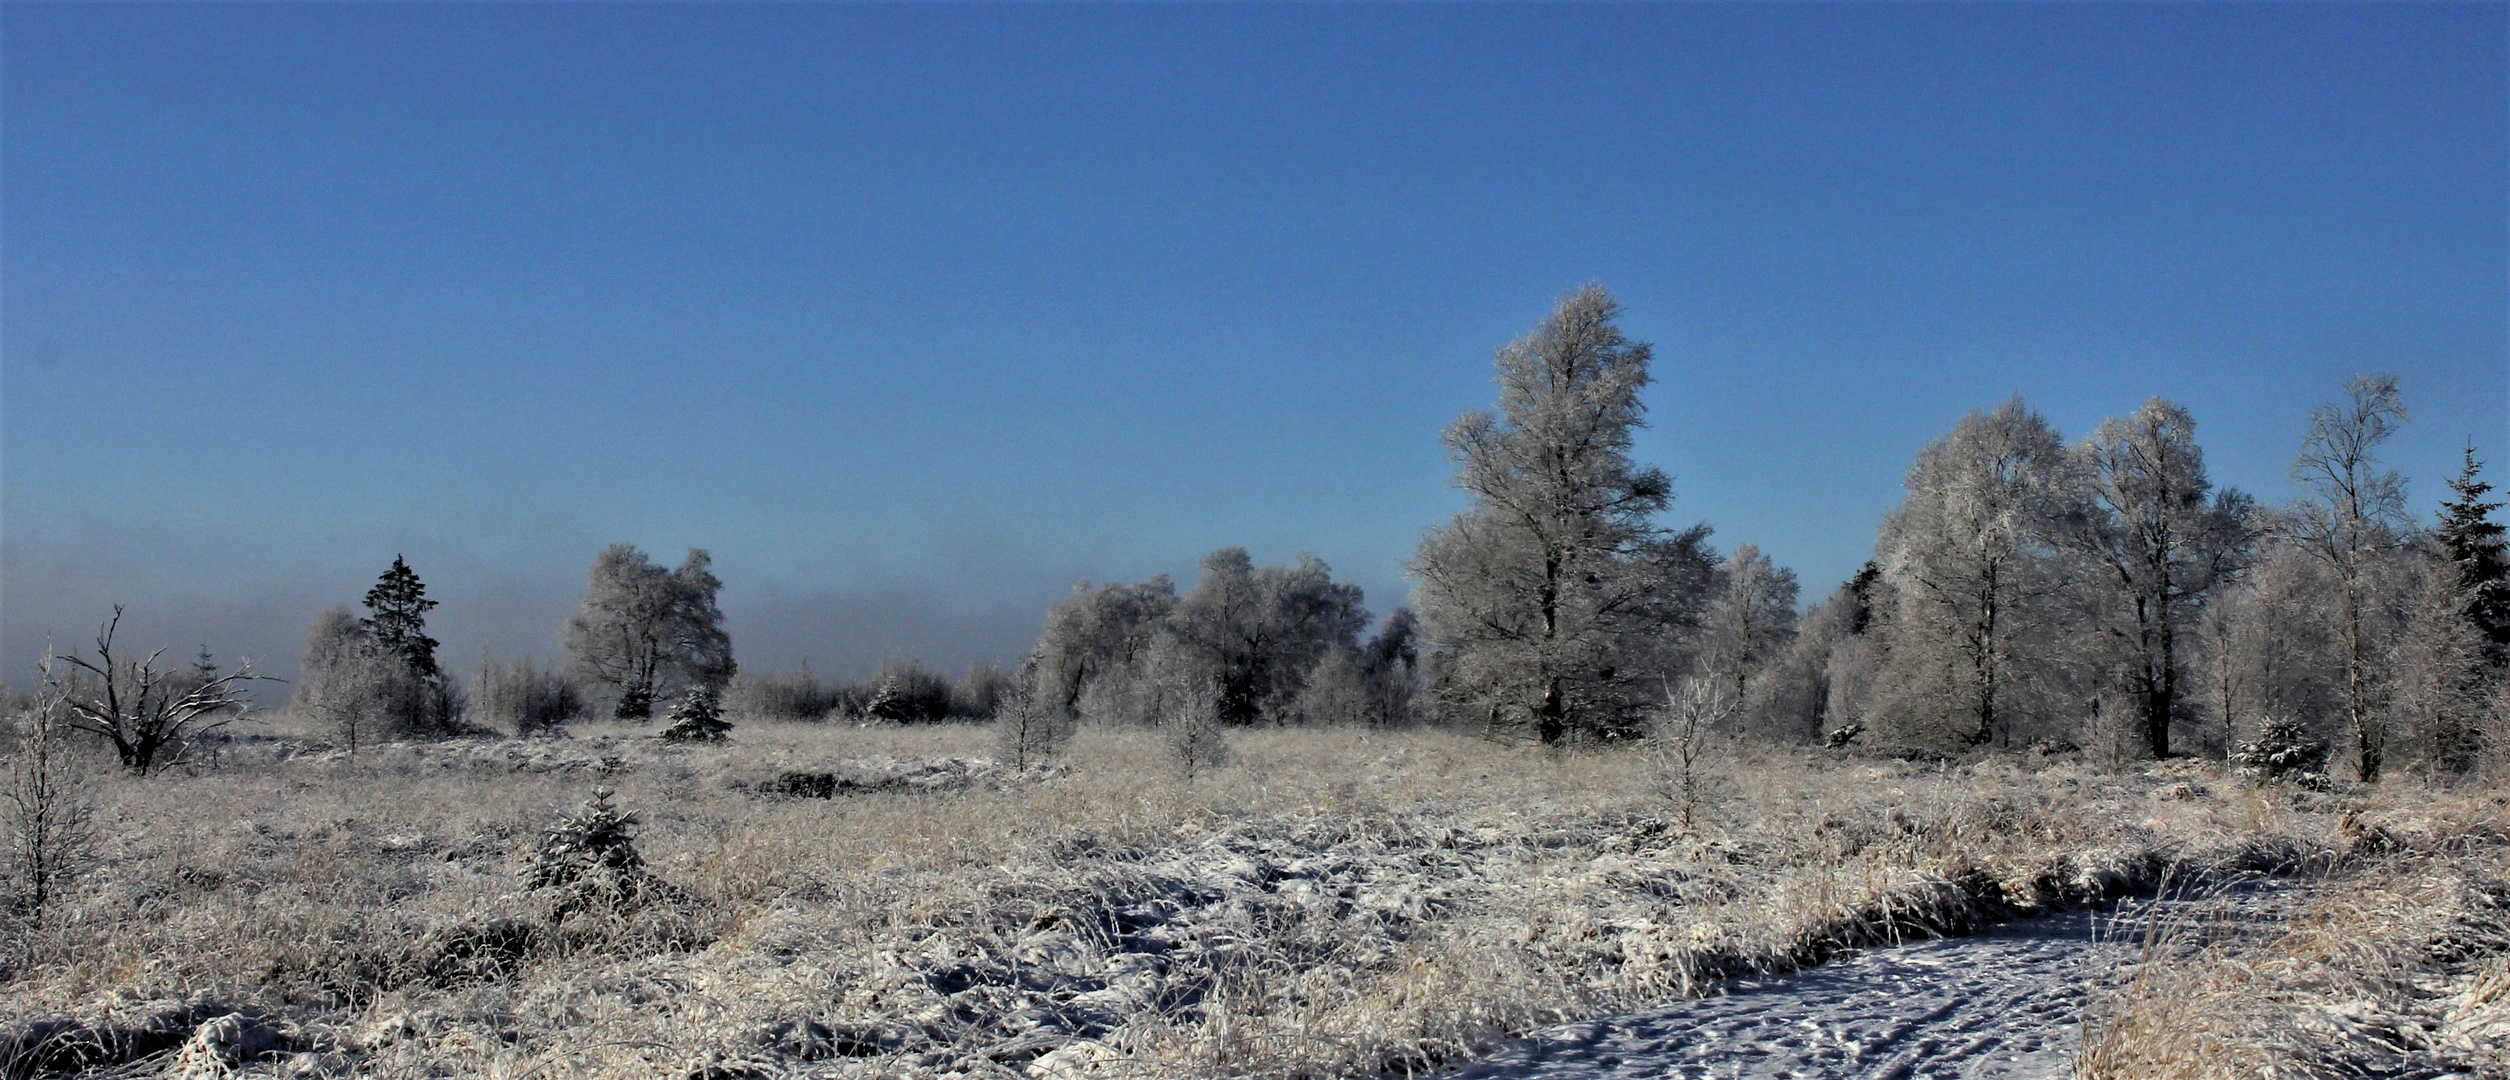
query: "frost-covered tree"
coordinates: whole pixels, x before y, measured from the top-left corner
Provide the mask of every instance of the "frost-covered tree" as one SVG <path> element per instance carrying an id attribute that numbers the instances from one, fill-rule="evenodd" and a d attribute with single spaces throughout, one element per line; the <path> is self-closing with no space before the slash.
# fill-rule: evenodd
<path id="1" fill-rule="evenodd" d="M 2325 572 L 2319 564 L 2282 536 L 2279 528 L 2259 549 L 2252 566 L 2238 581 L 2216 592 L 2201 618 L 2201 647 L 2194 663 L 2208 741 L 2218 740 L 2225 753 L 2270 721 L 2290 721 L 2329 735 L 2341 710 L 2342 666 Z"/>
<path id="2" fill-rule="evenodd" d="M 309 630 L 291 705 L 354 751 L 363 743 L 378 739 L 441 737 L 458 731 L 465 706 L 455 682 L 439 671 L 431 674 L 411 666 L 406 636 L 396 645 L 377 639 L 370 620 L 359 619 L 345 603 L 320 613 Z"/>
<path id="3" fill-rule="evenodd" d="M 2129 416 L 2105 420 L 2075 452 L 2086 502 L 2067 534 L 2071 547 L 2091 564 L 2083 588 L 2092 619 L 2116 659 L 2109 665 L 2139 724 L 2142 747 L 2157 759 L 2170 756 L 2170 724 L 2182 712 L 2187 663 L 2205 598 L 2243 565 L 2252 542 L 2250 499 L 2233 489 L 2214 498 L 2191 416 L 2181 407 L 2156 396 Z"/>
<path id="4" fill-rule="evenodd" d="M 1139 666 L 1141 658 L 1164 629 L 1178 598 L 1172 581 L 1165 575 L 1156 575 L 1142 582 L 1094 587 L 1085 581 L 1075 585 L 1072 595 L 1050 610 L 1031 659 L 1035 672 L 1032 692 L 1047 705 L 1070 715 L 1082 712 L 1084 697 L 1100 682 L 1119 681 Z"/>
<path id="5" fill-rule="evenodd" d="M 602 551 L 589 571 L 588 591 L 564 627 L 565 645 L 572 661 L 586 678 L 613 687 L 617 696 L 614 715 L 625 720 L 649 717 L 655 699 L 697 687 L 719 692 L 737 670 L 716 598 L 722 584 L 711 572 L 711 556 L 702 549 L 691 549 L 681 567 L 669 571 L 658 565 L 633 544 L 618 543 Z"/>
<path id="6" fill-rule="evenodd" d="M 1897 705 L 1913 736 L 1943 730 L 1974 746 L 2008 736 L 2026 698 L 2049 690 L 2056 673 L 2047 649 L 2060 618 L 2053 609 L 2067 582 L 2054 540 L 2068 494 L 2067 458 L 2052 427 L 2017 397 L 1991 411 L 1970 413 L 1947 435 L 1923 449 L 1906 476 L 1907 497 L 1883 524 L 1876 559 L 1898 602 L 1889 615 L 1888 663 Z"/>
<path id="7" fill-rule="evenodd" d="M 1218 686 L 1217 714 L 1223 724 L 1244 725 L 1265 718 L 1285 718 L 1316 663 L 1335 650 L 1356 650 L 1358 634 L 1368 621 L 1359 586 L 1332 581 L 1328 565 L 1310 555 L 1300 555 L 1294 565 L 1256 567 L 1244 548 L 1229 547 L 1205 556 L 1197 586 L 1178 603 L 1168 619 L 1168 630 L 1189 653 L 1200 659 Z"/>
<path id="8" fill-rule="evenodd" d="M 1361 671 L 1366 697 L 1367 722 L 1379 726 L 1399 726 L 1412 721 L 1415 696 L 1420 679 L 1419 621 L 1410 608 L 1398 606 L 1360 651 Z"/>
<path id="9" fill-rule="evenodd" d="M 2388 615 L 2397 620 L 2393 639 L 2381 659 L 2387 727 L 2424 765 L 2442 772 L 2465 772 L 2479 763 L 2481 715 L 2488 702 L 2484 638 L 2477 624 L 2468 619 L 2468 593 L 2457 565 L 2433 551 L 2413 551 L 2396 560 L 2381 582 Z"/>
<path id="10" fill-rule="evenodd" d="M 2404 477 L 2378 465 L 2377 450 L 2408 417 L 2393 375 L 2367 373 L 2347 380 L 2344 400 L 2318 406 L 2311 414 L 2308 435 L 2290 471 L 2309 494 L 2293 507 L 2286 530 L 2297 547 L 2324 566 L 2335 592 L 2334 625 L 2342 650 L 2345 716 L 2356 754 L 2356 772 L 2363 781 L 2377 781 L 2383 767 L 2387 732 L 2379 702 L 2377 616 L 2373 609 L 2376 575 L 2397 548 L 2406 525 Z"/>
<path id="11" fill-rule="evenodd" d="M 1753 544 L 1739 544 L 1719 567 L 1701 616 L 1696 638 L 1698 667 L 1705 676 L 1723 680 L 1730 701 L 1739 709 L 1752 698 L 1755 681 L 1764 668 L 1783 653 L 1796 634 L 1798 583 L 1793 571 L 1776 565 Z"/>
<path id="12" fill-rule="evenodd" d="M 1451 521 L 1428 531 L 1410 565 L 1428 638 L 1445 656 L 1442 691 L 1449 709 L 1490 725 L 1528 726 L 1547 744 L 1573 734 L 1634 729 L 1673 663 L 1661 645 L 1692 616 L 1706 573 L 1705 528 L 1672 535 L 1655 522 L 1672 500 L 1669 477 L 1631 461 L 1632 432 L 1644 422 L 1640 392 L 1650 381 L 1651 347 L 1628 339 L 1614 323 L 1621 308 L 1601 286 L 1589 285 L 1565 297 L 1534 331 L 1497 350 L 1498 412 L 1469 411 L 1447 428 L 1443 438 L 1471 504 Z"/>

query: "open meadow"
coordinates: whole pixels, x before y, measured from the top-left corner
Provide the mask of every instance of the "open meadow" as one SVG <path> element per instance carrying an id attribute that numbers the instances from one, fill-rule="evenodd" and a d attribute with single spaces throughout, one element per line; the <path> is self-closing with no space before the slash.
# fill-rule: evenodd
<path id="1" fill-rule="evenodd" d="M 2186 926 L 2155 933 L 2146 964 L 2096 986 L 2079 1076 L 2431 1075 L 2506 1067 L 2510 809 L 2492 787 L 2432 788 L 2410 778 L 2323 793 L 2233 779 L 2205 761 L 2103 765 L 2070 753 L 1924 762 L 1720 742 L 1683 785 L 1679 764 L 1656 747 L 1539 748 L 1431 730 L 1257 729 L 1229 733 L 1230 762 L 1188 778 L 1155 730 L 1087 727 L 1051 762 L 1001 765 L 992 725 L 789 724 L 738 717 L 723 742 L 665 744 L 647 726 L 586 722 L 567 735 L 332 747 L 282 717 L 194 750 L 189 765 L 141 779 L 88 762 L 75 791 L 95 809 L 93 861 L 34 921 L 14 923 L 0 999 L 8 1075 L 485 1077 L 1348 1076 L 1427 1073 L 1462 1064 L 1533 1028 L 1718 990 L 1722 981 L 2133 893 L 2285 876 L 2305 898 L 2292 925 L 2218 939 Z"/>

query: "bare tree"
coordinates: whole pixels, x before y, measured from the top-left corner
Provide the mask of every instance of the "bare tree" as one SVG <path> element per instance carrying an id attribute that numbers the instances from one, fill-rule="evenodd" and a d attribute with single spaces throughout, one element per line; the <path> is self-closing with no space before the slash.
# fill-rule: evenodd
<path id="1" fill-rule="evenodd" d="M 10 756 L 7 787 L 8 869 L 17 907 L 39 929 L 47 909 L 92 861 L 94 849 L 93 806 L 78 796 L 74 767 L 64 743 L 66 703 L 58 685 L 48 678 L 25 713 L 18 718 L 17 741 Z M 51 656 L 41 665 L 49 676 Z"/>
<path id="2" fill-rule="evenodd" d="M 59 694 L 68 727 L 102 737 L 112 744 L 124 769 L 143 776 L 162 763 L 168 749 L 179 749 L 186 740 L 223 727 L 242 716 L 249 705 L 242 684 L 264 677 L 252 675 L 248 664 L 204 680 L 185 670 L 162 670 L 157 667 L 163 648 L 137 660 L 115 658 L 115 638 L 124 608 L 116 604 L 111 618 L 98 630 L 93 661 L 75 653 L 47 660 L 41 672 L 46 688 Z"/>
<path id="3" fill-rule="evenodd" d="M 1650 736 L 1656 763 L 1658 792 L 1677 805 L 1683 830 L 1694 829 L 1696 811 L 1702 800 L 1705 758 L 1727 722 L 1740 706 L 1723 676 L 1689 676 L 1666 688 L 1666 700 L 1655 715 Z"/>
<path id="4" fill-rule="evenodd" d="M 2170 725 L 2181 710 L 2187 653 L 2206 596 L 2242 566 L 2252 544 L 2248 497 L 2234 490 L 2213 498 L 2201 451 L 2194 440 L 2194 421 L 2184 409 L 2156 396 L 2128 417 L 2107 419 L 2075 452 L 2088 501 L 2066 535 L 2072 548 L 2093 565 L 2086 589 L 2093 620 L 2118 655 L 2119 676 L 2140 725 L 2143 748 L 2157 759 L 2170 756 Z"/>
<path id="5" fill-rule="evenodd" d="M 1076 733 L 1077 717 L 1046 695 L 1037 692 L 1035 675 L 1032 668 L 1001 698 L 993 714 L 1000 753 L 1010 758 L 1016 768 L 1025 769 L 1032 763 L 1057 755 Z"/>
<path id="6" fill-rule="evenodd" d="M 2388 733 L 2378 702 L 2374 613 L 2370 610 L 2376 566 L 2396 550 L 2405 523 L 2405 478 L 2378 465 L 2377 450 L 2408 417 L 2392 374 L 2356 375 L 2345 384 L 2345 399 L 2312 410 L 2308 435 L 2290 471 L 2310 494 L 2294 507 L 2287 530 L 2300 549 L 2326 567 L 2336 591 L 2335 627 L 2342 647 L 2345 715 L 2355 745 L 2358 776 L 2368 783 L 2380 778 Z"/>
<path id="7" fill-rule="evenodd" d="M 653 701 L 697 685 L 718 692 L 734 675 L 736 667 L 716 598 L 722 583 L 712 574 L 710 554 L 693 548 L 677 570 L 665 570 L 632 544 L 622 543 L 605 548 L 590 569 L 587 593 L 565 627 L 565 645 L 576 666 L 590 679 L 614 688 L 618 696 L 613 715 L 626 720 L 650 717 Z"/>
<path id="8" fill-rule="evenodd" d="M 1634 723 L 1666 662 L 1658 647 L 1688 617 L 1702 590 L 1704 528 L 1670 535 L 1654 521 L 1671 503 L 1671 482 L 1662 471 L 1631 462 L 1632 432 L 1644 422 L 1639 392 L 1650 382 L 1651 347 L 1626 338 L 1614 322 L 1621 308 L 1601 286 L 1589 285 L 1565 297 L 1534 331 L 1497 351 L 1498 412 L 1469 412 L 1448 427 L 1443 437 L 1471 506 L 1452 520 L 1427 532 L 1410 566 L 1430 642 L 1445 654 L 1443 690 L 1455 712 L 1531 727 L 1546 744 L 1570 735 L 1623 729 Z"/>

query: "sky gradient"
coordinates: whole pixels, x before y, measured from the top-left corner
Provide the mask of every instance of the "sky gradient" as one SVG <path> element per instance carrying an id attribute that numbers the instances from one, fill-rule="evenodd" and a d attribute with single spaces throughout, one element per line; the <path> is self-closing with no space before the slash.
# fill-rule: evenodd
<path id="1" fill-rule="evenodd" d="M 690 545 L 713 550 L 738 655 L 752 667 L 859 674 L 890 653 L 950 666 L 1017 655 L 1071 581 L 1189 573 L 1199 553 L 1239 543 L 1267 562 L 1313 551 L 1390 610 L 1419 531 L 1461 507 L 1437 434 L 1458 412 L 1491 403 L 1490 354 L 1582 281 L 1605 283 L 1658 357 L 1638 456 L 1675 474 L 1674 524 L 1701 520 L 1799 570 L 1813 601 L 1865 559 L 1911 456 L 1963 414 L 2019 393 L 2073 439 L 2157 393 L 2192 409 L 2216 479 L 2280 501 L 2308 409 L 2360 369 L 2398 372 L 2414 421 L 2388 452 L 2427 513 L 2470 436 L 2510 476 L 2510 24 L 2503 5 L 1147 6 L 4 5 L 0 18 L 0 682 L 20 686 L 48 632 L 67 643 L 126 602 L 136 642 L 245 654 L 290 674 L 305 625 L 405 554 L 443 603 L 432 623 L 457 671 L 486 651 L 549 657 L 595 551 L 628 539 L 672 562 Z"/>

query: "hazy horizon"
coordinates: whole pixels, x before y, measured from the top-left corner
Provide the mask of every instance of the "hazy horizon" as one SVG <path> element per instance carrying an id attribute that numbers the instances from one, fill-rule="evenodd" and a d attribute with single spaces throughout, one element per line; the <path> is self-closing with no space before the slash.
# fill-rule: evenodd
<path id="1" fill-rule="evenodd" d="M 1458 412 L 1491 404 L 1490 354 L 1584 281 L 1609 286 L 1658 358 L 1637 458 L 1674 474 L 1673 523 L 1709 522 L 1717 548 L 1755 542 L 1820 597 L 1864 560 L 1912 455 L 1964 414 L 2021 393 L 2070 439 L 2158 394 L 2192 410 L 2216 481 L 2279 503 L 2308 412 L 2357 370 L 2396 371 L 2414 419 L 2386 453 L 2427 517 L 2468 438 L 2510 479 L 2510 21 L 2501 5 L 2386 7 L 110 7 L 9 3 L 0 21 L 0 685 L 23 686 L 45 639 L 81 646 L 115 602 L 129 605 L 129 643 L 187 657 L 200 644 L 288 676 L 307 624 L 405 554 L 441 603 L 430 624 L 460 674 L 485 653 L 558 657 L 557 631 L 601 546 L 624 539 L 674 563 L 689 546 L 713 551 L 736 653 L 747 668 L 858 676 L 891 654 L 949 669 L 1019 655 L 1074 579 L 1190 578 L 1200 554 L 1233 543 L 1269 563 L 1312 551 L 1388 612 L 1419 533 L 1461 506 L 1437 434 Z"/>

